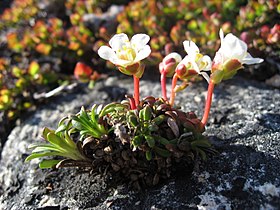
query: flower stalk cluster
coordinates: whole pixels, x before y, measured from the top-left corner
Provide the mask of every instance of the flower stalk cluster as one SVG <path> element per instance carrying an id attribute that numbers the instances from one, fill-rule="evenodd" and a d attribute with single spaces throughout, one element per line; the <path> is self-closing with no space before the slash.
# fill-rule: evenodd
<path id="1" fill-rule="evenodd" d="M 253 58 L 247 51 L 247 44 L 232 34 L 227 34 L 224 38 L 224 34 L 221 28 L 219 33 L 221 41 L 221 45 L 213 60 L 207 55 L 201 54 L 197 45 L 191 41 L 184 41 L 183 45 L 187 55 L 182 59 L 181 55 L 175 52 L 168 54 L 159 65 L 159 69 L 161 76 L 162 99 L 167 100 L 172 107 L 175 102 L 176 93 L 186 88 L 190 82 L 201 76 L 209 83 L 208 92 L 205 107 L 204 114 L 201 120 L 204 126 L 206 125 L 208 118 L 212 101 L 212 97 L 215 86 L 223 81 L 231 78 L 236 74 L 238 70 L 242 69 L 244 64 L 250 65 L 251 64 L 261 63 L 264 60 L 260 58 Z M 150 48 L 147 44 L 149 41 L 149 36 L 144 34 L 137 34 L 132 37 L 130 42 L 126 34 L 117 34 L 108 42 L 111 47 L 103 46 L 97 51 L 101 58 L 108 60 L 114 64 L 123 73 L 127 75 L 133 75 L 134 81 L 134 96 L 130 100 L 131 109 L 136 109 L 139 104 L 140 97 L 139 88 L 139 81 L 144 71 L 144 66 L 141 62 L 144 58 L 148 57 L 151 52 Z M 172 77 L 172 85 L 169 99 L 168 101 L 166 86 L 166 80 L 168 77 Z M 181 80 L 181 85 L 177 86 L 178 80 Z"/>
<path id="2" fill-rule="evenodd" d="M 212 62 L 209 56 L 201 54 L 195 42 L 189 41 L 182 42 L 187 53 L 183 59 L 178 53 L 173 52 L 166 56 L 159 65 L 159 69 L 161 76 L 162 98 L 156 98 L 149 95 L 140 101 L 139 83 L 144 71 L 143 59 L 149 56 L 151 49 L 147 44 L 150 36 L 143 34 L 135 34 L 130 41 L 126 34 L 116 34 L 109 42 L 110 47 L 102 46 L 98 51 L 100 57 L 110 61 L 123 73 L 133 77 L 134 83 L 134 95 L 119 103 L 115 102 L 110 103 L 105 106 L 99 105 L 94 105 L 91 110 L 87 110 L 82 107 L 79 113 L 64 118 L 60 121 L 57 130 L 45 128 L 43 134 L 46 143 L 32 146 L 33 151 L 26 160 L 44 157 L 52 157 L 53 159 L 44 160 L 38 165 L 42 168 L 81 167 L 91 167 L 93 171 L 101 173 L 109 173 L 120 176 L 124 181 L 129 180 L 130 184 L 139 189 L 140 185 L 149 186 L 156 185 L 160 179 L 165 179 L 171 176 L 172 171 L 176 171 L 176 168 L 172 168 L 172 164 L 183 165 L 188 169 L 193 168 L 198 158 L 205 160 L 208 155 L 216 154 L 208 139 L 203 135 L 210 111 L 214 87 L 222 81 L 233 77 L 239 69 L 243 68 L 243 64 L 261 63 L 262 59 L 252 57 L 247 51 L 247 45 L 231 33 L 224 37 L 220 30 L 221 46 Z M 203 118 L 199 119 L 193 112 L 185 112 L 174 105 L 176 93 L 184 89 L 200 75 L 209 83 L 208 91 Z M 80 63 L 77 68 L 78 75 L 85 76 L 93 73 L 90 68 Z M 172 76 L 172 84 L 169 99 L 166 88 L 166 79 Z M 61 156 L 57 160 L 56 156 Z M 180 80 L 181 84 L 177 85 Z"/>

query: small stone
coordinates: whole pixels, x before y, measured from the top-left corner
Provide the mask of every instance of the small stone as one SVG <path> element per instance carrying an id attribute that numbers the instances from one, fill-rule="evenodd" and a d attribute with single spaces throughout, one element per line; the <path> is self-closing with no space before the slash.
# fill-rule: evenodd
<path id="1" fill-rule="evenodd" d="M 108 146 L 104 148 L 104 151 L 106 154 L 110 154 L 112 151 L 112 146 Z"/>
<path id="2" fill-rule="evenodd" d="M 200 103 L 202 100 L 200 96 L 195 96 L 194 99 L 195 102 Z"/>
<path id="3" fill-rule="evenodd" d="M 32 201 L 34 197 L 33 195 L 27 195 L 24 199 L 24 203 L 26 204 L 30 204 Z"/>

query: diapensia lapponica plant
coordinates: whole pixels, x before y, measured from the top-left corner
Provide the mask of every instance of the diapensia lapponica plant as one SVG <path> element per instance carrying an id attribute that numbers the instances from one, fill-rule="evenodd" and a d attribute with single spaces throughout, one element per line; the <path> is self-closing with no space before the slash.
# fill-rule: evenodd
<path id="1" fill-rule="evenodd" d="M 203 134 L 210 110 L 214 87 L 223 81 L 232 78 L 244 65 L 260 63 L 264 60 L 252 57 L 247 51 L 247 45 L 231 33 L 224 36 L 223 31 L 220 30 L 221 45 L 213 60 L 208 56 L 202 54 L 196 44 L 191 41 L 184 41 L 183 45 L 187 55 L 183 58 L 178 53 L 173 52 L 166 56 L 159 65 L 159 69 L 161 76 L 162 97 L 156 98 L 150 95 L 140 100 L 139 81 L 143 74 L 145 67 L 142 61 L 150 55 L 151 50 L 148 44 L 150 37 L 145 34 L 135 34 L 130 41 L 126 34 L 118 34 L 113 36 L 109 42 L 109 46 L 103 46 L 97 51 L 100 57 L 113 63 L 120 72 L 133 77 L 134 83 L 134 94 L 121 102 L 113 102 L 106 105 L 94 105 L 89 111 L 82 107 L 79 113 L 64 118 L 60 121 L 56 130 L 45 128 L 43 132 L 43 137 L 48 143 L 32 145 L 32 154 L 27 157 L 27 161 L 37 158 L 46 157 L 53 157 L 41 161 L 39 165 L 41 168 L 80 167 L 87 167 L 96 172 L 113 176 L 123 181 L 127 180 L 135 187 L 156 185 L 160 179 L 166 179 L 180 167 L 190 171 L 199 158 L 205 160 L 209 155 L 217 153 Z M 193 112 L 186 112 L 175 106 L 175 100 L 176 94 L 186 88 L 195 78 L 202 76 L 208 83 L 208 92 L 202 119 L 198 118 Z M 167 94 L 166 81 L 168 77 L 172 78 L 172 86 L 169 94 Z"/>

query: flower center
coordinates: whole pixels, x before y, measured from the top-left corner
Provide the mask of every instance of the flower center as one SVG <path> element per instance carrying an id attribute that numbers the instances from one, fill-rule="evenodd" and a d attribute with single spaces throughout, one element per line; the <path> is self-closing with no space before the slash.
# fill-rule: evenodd
<path id="1" fill-rule="evenodd" d="M 207 61 L 203 61 L 203 55 L 199 53 L 196 55 L 196 60 L 195 60 L 198 65 L 199 70 L 202 70 L 206 68 L 208 64 L 208 62 Z"/>
<path id="2" fill-rule="evenodd" d="M 117 56 L 121 59 L 124 60 L 133 61 L 135 59 L 136 55 L 136 53 L 134 49 L 130 46 L 123 46 L 123 49 L 119 50 L 119 52 L 117 52 Z"/>

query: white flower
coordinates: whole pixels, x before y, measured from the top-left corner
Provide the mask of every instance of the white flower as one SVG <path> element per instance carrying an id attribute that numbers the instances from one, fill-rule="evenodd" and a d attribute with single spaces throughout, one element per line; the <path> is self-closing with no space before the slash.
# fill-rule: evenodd
<path id="1" fill-rule="evenodd" d="M 209 83 L 209 77 L 207 73 L 202 71 L 207 71 L 211 70 L 211 67 L 212 63 L 210 57 L 206 55 L 203 56 L 200 52 L 199 49 L 195 43 L 191 41 L 184 41 L 183 43 L 185 51 L 186 51 L 188 55 L 179 63 L 176 69 L 176 72 L 179 78 L 185 80 L 183 79 L 188 79 L 195 76 L 199 74 L 202 75 Z"/>
<path id="2" fill-rule="evenodd" d="M 214 67 L 215 65 L 224 64 L 230 60 L 236 59 L 237 60 L 242 64 L 254 64 L 263 62 L 263 59 L 259 58 L 253 58 L 247 51 L 247 44 L 243 41 L 238 38 L 231 33 L 227 34 L 224 38 L 224 34 L 221 28 L 219 32 L 219 33 L 221 41 L 221 46 L 216 55 L 213 62 Z"/>
<path id="3" fill-rule="evenodd" d="M 123 33 L 120 34 L 117 34 L 112 37 L 109 42 L 110 47 L 106 46 L 101 46 L 98 51 L 99 56 L 104 59 L 109 61 L 118 66 L 121 71 L 126 74 L 131 75 L 135 74 L 140 66 L 140 61 L 148 57 L 151 52 L 151 48 L 147 44 L 151 38 L 145 34 L 137 34 L 132 37 L 130 42 L 127 35 Z"/>
<path id="4" fill-rule="evenodd" d="M 221 48 L 217 51 L 213 61 L 211 78 L 213 82 L 217 84 L 224 80 L 232 78 L 236 74 L 239 69 L 241 69 L 243 64 L 254 64 L 263 62 L 263 59 L 259 58 L 253 58 L 247 51 L 247 44 L 243 41 L 238 38 L 231 33 L 227 34 L 224 38 L 224 34 L 221 28 L 219 33 L 221 41 Z"/>

